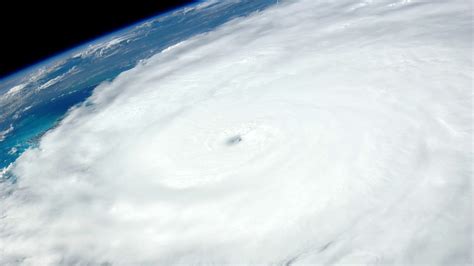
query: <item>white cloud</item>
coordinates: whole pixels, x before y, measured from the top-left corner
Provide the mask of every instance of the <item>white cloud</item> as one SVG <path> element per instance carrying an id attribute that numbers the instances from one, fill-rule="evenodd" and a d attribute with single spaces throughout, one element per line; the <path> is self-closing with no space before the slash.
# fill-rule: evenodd
<path id="1" fill-rule="evenodd" d="M 39 91 L 50 87 L 63 80 L 69 76 L 71 74 L 76 73 L 79 71 L 76 66 L 74 66 L 66 72 L 55 77 L 47 81 L 43 84 L 39 86 L 36 90 Z"/>
<path id="2" fill-rule="evenodd" d="M 79 57 L 84 58 L 92 56 L 101 57 L 102 57 L 107 53 L 113 48 L 117 47 L 120 44 L 129 40 L 133 36 L 126 35 L 122 35 L 124 36 L 115 37 L 106 41 L 95 44 L 91 44 L 85 49 L 72 56 L 75 57 Z"/>
<path id="3" fill-rule="evenodd" d="M 0 142 L 4 141 L 8 134 L 12 132 L 10 131 L 13 131 L 14 127 L 12 125 L 8 125 L 10 126 L 2 131 L 0 131 Z"/>
<path id="4" fill-rule="evenodd" d="M 50 265 L 59 264 L 169 265 L 178 264 L 343 264 L 425 264 L 434 265 L 472 262 L 471 179 L 472 63 L 469 1 L 414 1 L 393 7 L 394 1 L 325 1 L 302 0 L 284 3 L 249 17 L 235 20 L 212 32 L 192 38 L 157 55 L 95 90 L 87 105 L 72 110 L 60 125 L 42 138 L 39 148 L 27 151 L 17 160 L 12 170 L 19 180 L 13 187 L 1 183 L 0 264 Z"/>
<path id="5" fill-rule="evenodd" d="M 27 84 L 23 83 L 15 86 L 14 86 L 10 89 L 3 95 L 1 96 L 3 97 L 7 97 L 12 96 L 16 94 L 25 88 Z"/>

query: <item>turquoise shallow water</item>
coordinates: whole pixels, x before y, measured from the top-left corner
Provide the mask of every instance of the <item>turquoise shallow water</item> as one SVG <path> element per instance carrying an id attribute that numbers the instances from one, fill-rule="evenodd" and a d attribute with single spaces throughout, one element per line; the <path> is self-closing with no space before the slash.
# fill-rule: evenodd
<path id="1" fill-rule="evenodd" d="M 57 124 L 69 109 L 73 106 L 83 101 L 89 96 L 94 88 L 93 86 L 75 91 L 62 97 L 58 100 L 54 101 L 48 101 L 43 104 L 39 104 L 31 108 L 26 113 L 25 111 L 14 125 L 12 130 L 8 134 L 4 141 L 0 142 L 1 159 L 0 166 L 4 167 L 15 161 L 20 154 L 30 147 L 36 144 L 42 135 Z"/>
<path id="2" fill-rule="evenodd" d="M 258 1 L 245 0 L 241 1 L 225 1 L 214 3 L 203 8 L 196 8 L 192 5 L 147 20 L 70 51 L 29 69 L 0 81 L 0 131 L 4 137 L 0 144 L 0 170 L 4 169 L 14 162 L 25 150 L 36 145 L 43 134 L 55 126 L 67 112 L 70 108 L 84 101 L 90 96 L 94 88 L 102 82 L 113 79 L 122 72 L 132 68 L 141 60 L 148 58 L 168 47 L 195 35 L 207 32 L 235 18 L 248 15 L 261 10 L 277 2 L 276 0 L 262 0 Z M 11 89 L 18 85 L 22 88 L 13 93 Z M 3 179 L 8 175 L 0 175 Z"/>

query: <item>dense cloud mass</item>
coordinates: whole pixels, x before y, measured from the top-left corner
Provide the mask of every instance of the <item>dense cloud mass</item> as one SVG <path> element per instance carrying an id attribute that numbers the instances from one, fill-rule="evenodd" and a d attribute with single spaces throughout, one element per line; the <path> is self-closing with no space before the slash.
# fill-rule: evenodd
<path id="1" fill-rule="evenodd" d="M 288 264 L 408 264 L 451 265 L 472 263 L 472 173 L 471 134 L 472 108 L 471 1 L 346 0 L 330 1 L 299 0 L 283 2 L 262 12 L 234 20 L 211 32 L 197 36 L 167 49 L 110 82 L 99 86 L 87 102 L 69 112 L 61 124 L 43 137 L 38 147 L 25 152 L 11 169 L 17 180 L 16 184 L 1 183 L 0 265 L 69 265 Z"/>

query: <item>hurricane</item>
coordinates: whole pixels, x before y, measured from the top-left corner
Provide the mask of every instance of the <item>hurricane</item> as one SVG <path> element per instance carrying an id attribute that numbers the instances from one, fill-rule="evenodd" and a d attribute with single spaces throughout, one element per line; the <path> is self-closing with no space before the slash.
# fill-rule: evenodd
<path id="1" fill-rule="evenodd" d="M 381 265 L 470 265 L 472 259 L 472 2 L 463 0 L 442 1 L 394 0 L 323 1 L 299 0 L 279 2 L 263 10 L 230 20 L 210 31 L 196 35 L 172 45 L 96 87 L 86 100 L 70 109 L 59 123 L 42 136 L 37 145 L 26 150 L 8 169 L 14 181 L 0 182 L 0 265 Z"/>

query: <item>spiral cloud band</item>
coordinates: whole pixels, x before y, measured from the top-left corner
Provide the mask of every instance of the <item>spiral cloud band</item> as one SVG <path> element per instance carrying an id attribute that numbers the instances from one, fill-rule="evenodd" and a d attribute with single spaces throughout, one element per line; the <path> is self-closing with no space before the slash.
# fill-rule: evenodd
<path id="1" fill-rule="evenodd" d="M 282 2 L 262 12 L 233 20 L 211 32 L 194 37 L 171 47 L 97 88 L 87 102 L 71 110 L 61 123 L 42 138 L 39 146 L 24 153 L 11 168 L 17 184 L 1 183 L 0 264 L 49 265 L 244 265 L 410 264 L 451 265 L 472 263 L 472 142 L 472 51 L 471 2 L 467 0 L 433 1 L 384 0 L 334 1 L 299 0 Z"/>

